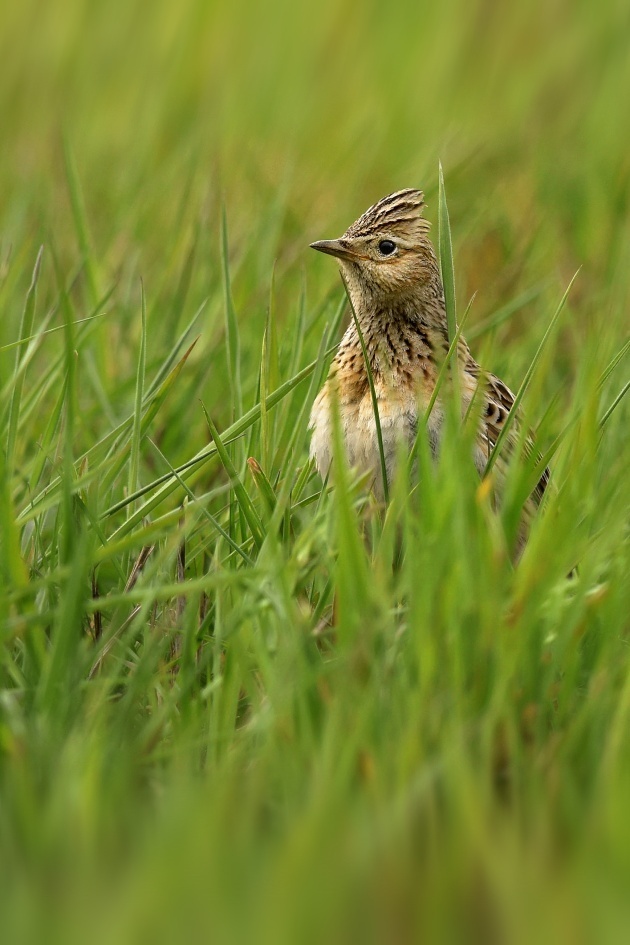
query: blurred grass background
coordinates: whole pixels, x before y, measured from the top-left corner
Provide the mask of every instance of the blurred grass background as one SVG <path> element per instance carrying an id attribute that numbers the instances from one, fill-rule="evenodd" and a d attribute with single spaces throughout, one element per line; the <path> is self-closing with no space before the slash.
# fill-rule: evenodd
<path id="1" fill-rule="evenodd" d="M 4 941 L 268 941 L 418 941 L 420 936 L 480 941 L 627 941 L 630 757 L 627 402 L 601 422 L 627 378 L 627 360 L 614 361 L 628 339 L 630 12 L 623 2 L 381 4 L 325 0 L 309 7 L 286 3 L 24 1 L 0 13 L 0 299 L 2 652 L 0 674 L 0 921 Z M 540 363 L 524 406 L 545 450 L 565 431 L 553 468 L 559 490 L 516 572 L 455 436 L 447 443 L 437 476 L 427 467 L 418 496 L 398 482 L 390 514 L 360 502 L 350 478 L 327 496 L 307 463 L 306 416 L 325 369 L 325 350 L 338 339 L 343 295 L 333 266 L 306 250 L 313 239 L 338 236 L 372 201 L 402 186 L 423 186 L 436 224 L 438 159 L 446 174 L 460 312 L 476 292 L 467 334 L 480 361 L 517 389 L 570 278 L 581 269 L 555 334 Z M 219 462 L 200 400 L 228 444 Z M 204 450 L 213 453 L 184 472 L 186 487 L 171 473 Z M 575 586 L 564 578 L 577 559 L 582 565 Z M 395 568 L 397 536 L 403 535 L 404 561 Z M 174 490 L 161 495 L 159 478 L 170 475 Z"/>

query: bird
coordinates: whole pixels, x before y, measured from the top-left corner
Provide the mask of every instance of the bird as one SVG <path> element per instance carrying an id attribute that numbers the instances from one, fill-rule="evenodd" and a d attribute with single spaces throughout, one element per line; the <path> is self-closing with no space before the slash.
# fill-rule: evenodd
<path id="1" fill-rule="evenodd" d="M 390 193 L 368 208 L 338 239 L 315 241 L 310 248 L 335 257 L 355 316 L 343 335 L 324 385 L 316 397 L 310 415 L 310 454 L 322 479 L 329 475 L 333 458 L 334 427 L 333 409 L 338 410 L 341 432 L 349 464 L 369 476 L 373 494 L 382 499 L 386 493 L 372 392 L 365 360 L 369 362 L 379 419 L 386 480 L 391 483 L 401 443 L 410 452 L 424 417 L 431 453 L 438 455 L 445 419 L 444 387 L 435 397 L 436 383 L 450 347 L 444 290 L 437 257 L 429 236 L 430 223 L 424 216 L 425 203 L 423 191 L 409 188 Z M 523 421 L 518 410 L 514 411 L 515 395 L 499 377 L 483 370 L 475 360 L 461 333 L 451 363 L 457 365 L 456 382 L 451 385 L 461 399 L 462 417 L 475 410 L 477 421 L 472 459 L 482 477 L 510 413 L 514 412 L 493 464 L 496 481 L 503 479 L 508 456 L 516 448 Z M 525 504 L 523 520 L 517 539 L 517 555 L 524 547 L 532 515 L 544 496 L 549 480 L 549 470 L 545 468 Z M 530 432 L 525 435 L 525 453 L 535 451 Z"/>

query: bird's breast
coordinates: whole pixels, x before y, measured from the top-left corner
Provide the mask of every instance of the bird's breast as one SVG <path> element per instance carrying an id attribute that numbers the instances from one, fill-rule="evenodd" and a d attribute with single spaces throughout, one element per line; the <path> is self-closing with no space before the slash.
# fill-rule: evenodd
<path id="1" fill-rule="evenodd" d="M 331 465 L 334 439 L 333 410 L 338 409 L 339 425 L 349 464 L 362 472 L 372 473 L 376 492 L 382 492 L 380 451 L 373 403 L 368 379 L 363 364 L 336 365 L 313 405 L 310 423 L 312 431 L 311 452 L 321 476 L 326 476 Z M 422 370 L 376 372 L 374 384 L 388 480 L 393 476 L 396 457 L 401 445 L 408 451 L 416 436 L 419 410 L 428 404 L 431 392 Z"/>

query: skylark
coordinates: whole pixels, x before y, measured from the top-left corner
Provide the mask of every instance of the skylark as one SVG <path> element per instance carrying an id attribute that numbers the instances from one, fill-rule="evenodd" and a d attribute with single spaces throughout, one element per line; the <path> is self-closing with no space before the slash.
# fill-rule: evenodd
<path id="1" fill-rule="evenodd" d="M 387 196 L 369 208 L 339 239 L 311 243 L 313 249 L 335 256 L 361 330 L 373 378 L 380 422 L 387 479 L 391 481 L 400 441 L 410 450 L 415 440 L 420 420 L 428 409 L 449 345 L 444 292 L 437 259 L 429 235 L 429 224 L 422 214 L 425 205 L 422 191 L 407 188 Z M 331 412 L 331 398 L 336 397 L 349 464 L 371 474 L 375 494 L 383 496 L 380 455 L 374 411 L 365 361 L 356 325 L 352 320 L 341 342 L 326 382 L 313 404 L 310 421 L 312 431 L 311 452 L 321 476 L 326 476 L 331 465 L 333 436 Z M 478 417 L 473 459 L 482 476 L 514 403 L 514 395 L 498 377 L 483 371 L 474 359 L 464 338 L 460 336 L 457 351 L 457 377 L 463 417 L 470 410 Z M 426 423 L 432 453 L 438 452 L 445 416 L 443 395 L 438 394 Z M 513 420 L 496 459 L 495 470 L 500 483 L 507 455 L 515 446 L 520 425 L 518 414 Z M 545 468 L 526 504 L 525 519 L 529 519 L 547 487 L 549 473 Z M 520 529 L 519 546 L 525 541 L 526 525 Z"/>

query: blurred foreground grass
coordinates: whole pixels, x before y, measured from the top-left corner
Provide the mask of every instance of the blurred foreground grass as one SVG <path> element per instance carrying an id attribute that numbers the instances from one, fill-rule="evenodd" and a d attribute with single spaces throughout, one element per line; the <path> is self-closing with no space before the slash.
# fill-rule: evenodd
<path id="1" fill-rule="evenodd" d="M 628 941 L 630 856 L 629 487 L 626 400 L 606 416 L 627 379 L 629 272 L 630 144 L 623 93 L 630 81 L 629 16 L 623 3 L 515 5 L 499 14 L 492 3 L 390 5 L 320 2 L 306 13 L 297 5 L 66 2 L 55 5 L 23 4 L 2 12 L 0 106 L 5 144 L 0 159 L 0 384 L 4 439 L 0 459 L 0 933 L 5 941 L 414 941 L 422 935 L 479 941 Z M 310 240 L 337 235 L 373 200 L 401 186 L 423 186 L 436 223 L 438 156 L 446 169 L 460 312 L 476 292 L 467 334 L 480 361 L 517 388 L 571 276 L 581 270 L 524 404 L 544 450 L 561 438 L 552 463 L 558 488 L 517 570 L 510 566 L 502 527 L 488 509 L 457 435 L 448 437 L 438 470 L 428 465 L 415 493 L 399 481 L 386 517 L 348 479 L 327 495 L 307 463 L 307 414 L 344 318 L 342 290 L 329 262 L 307 256 Z M 502 523 L 509 534 L 525 470 L 516 468 Z M 577 560 L 579 580 L 565 580 Z"/>

